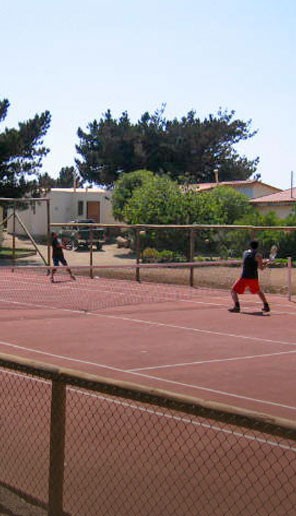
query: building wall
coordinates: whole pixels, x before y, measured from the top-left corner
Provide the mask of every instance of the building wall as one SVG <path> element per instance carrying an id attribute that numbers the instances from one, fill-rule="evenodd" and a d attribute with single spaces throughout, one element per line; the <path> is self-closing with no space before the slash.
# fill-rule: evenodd
<path id="1" fill-rule="evenodd" d="M 271 203 L 262 205 L 254 204 L 253 205 L 262 215 L 266 215 L 270 212 L 274 212 L 279 218 L 284 219 L 293 212 L 293 208 L 294 208 L 296 203 L 284 204 L 274 203 Z"/>
<path id="2" fill-rule="evenodd" d="M 50 200 L 50 219 L 52 223 L 57 222 L 66 222 L 76 218 L 76 214 L 75 209 L 76 205 L 75 200 L 75 193 L 68 191 L 56 191 L 52 190 L 48 196 Z"/>
<path id="3" fill-rule="evenodd" d="M 77 218 L 82 219 L 87 218 L 87 201 L 100 201 L 100 223 L 110 224 L 116 222 L 112 215 L 111 192 L 96 190 L 78 189 L 75 191 L 72 189 L 52 189 L 48 195 L 50 202 L 50 223 L 59 223 L 68 222 Z M 32 236 L 37 237 L 47 236 L 47 219 L 46 202 L 41 202 L 32 204 L 26 209 L 18 212 L 19 217 Z M 20 224 L 16 220 L 16 234 L 23 235 L 26 233 Z M 83 214 L 78 216 L 78 203 L 80 200 L 83 204 Z M 8 232 L 12 233 L 13 223 L 11 217 L 8 222 Z"/>
<path id="4" fill-rule="evenodd" d="M 47 233 L 47 203 L 42 201 L 40 202 L 35 202 L 29 204 L 27 209 L 17 210 L 16 212 L 25 227 L 29 232 L 33 236 L 45 236 Z M 15 226 L 15 230 L 17 235 L 25 235 L 26 232 L 16 218 Z M 13 233 L 13 217 L 9 217 L 7 224 L 7 229 L 8 233 Z M 10 207 L 8 210 L 8 216 L 12 214 L 13 210 Z"/>
<path id="5" fill-rule="evenodd" d="M 268 185 L 263 184 L 259 182 L 254 183 L 237 185 L 235 185 L 231 186 L 241 193 L 246 195 L 250 198 L 254 198 L 261 197 L 275 193 L 278 190 Z"/>

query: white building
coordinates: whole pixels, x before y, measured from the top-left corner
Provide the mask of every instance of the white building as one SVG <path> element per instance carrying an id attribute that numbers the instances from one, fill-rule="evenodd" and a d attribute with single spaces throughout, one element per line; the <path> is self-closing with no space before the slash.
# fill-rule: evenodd
<path id="1" fill-rule="evenodd" d="M 58 223 L 69 222 L 76 219 L 91 219 L 101 224 L 115 223 L 112 213 L 112 206 L 111 202 L 112 192 L 101 188 L 53 188 L 43 197 L 49 199 L 50 213 L 50 223 Z M 46 202 L 33 202 L 26 209 L 18 211 L 18 215 L 21 219 L 23 224 L 33 237 L 38 237 L 47 235 L 47 213 Z M 16 220 L 16 234 L 23 236 L 26 232 L 20 223 Z M 13 220 L 12 217 L 8 220 L 8 233 L 13 232 Z"/>

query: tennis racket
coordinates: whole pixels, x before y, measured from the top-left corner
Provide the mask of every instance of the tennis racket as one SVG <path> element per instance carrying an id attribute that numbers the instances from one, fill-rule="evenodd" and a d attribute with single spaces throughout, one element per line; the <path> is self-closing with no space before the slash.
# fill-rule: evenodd
<path id="1" fill-rule="evenodd" d="M 278 253 L 278 246 L 276 245 L 272 245 L 270 251 L 269 256 L 269 260 L 267 261 L 272 262 L 275 260 L 275 259 Z"/>
<path id="2" fill-rule="evenodd" d="M 266 259 L 263 261 L 264 265 L 264 269 L 268 269 L 269 268 L 268 266 L 272 264 L 274 261 L 277 255 L 278 251 L 278 246 L 276 245 L 272 245 L 270 249 L 269 255 L 268 259 Z"/>

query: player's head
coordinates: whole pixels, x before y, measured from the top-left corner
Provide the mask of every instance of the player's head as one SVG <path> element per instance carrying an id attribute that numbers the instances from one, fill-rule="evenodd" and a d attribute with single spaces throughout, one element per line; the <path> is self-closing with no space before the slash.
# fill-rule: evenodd
<path id="1" fill-rule="evenodd" d="M 51 235 L 52 239 L 53 238 L 57 237 L 57 233 L 56 232 L 52 232 Z"/>
<path id="2" fill-rule="evenodd" d="M 258 248 L 259 242 L 256 240 L 252 240 L 250 243 L 251 250 L 252 249 L 254 250 Z"/>

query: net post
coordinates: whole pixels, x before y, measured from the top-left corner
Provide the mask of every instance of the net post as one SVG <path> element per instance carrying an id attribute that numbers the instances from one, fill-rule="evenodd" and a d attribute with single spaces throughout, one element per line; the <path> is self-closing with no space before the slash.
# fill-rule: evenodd
<path id="1" fill-rule="evenodd" d="M 292 295 L 292 258 L 290 255 L 287 260 L 287 276 L 288 294 L 288 300 L 291 301 Z"/>
<path id="2" fill-rule="evenodd" d="M 16 258 L 16 205 L 14 201 L 13 208 L 13 226 L 12 245 L 12 257 L 13 267 L 15 266 Z"/>
<path id="3" fill-rule="evenodd" d="M 51 415 L 50 426 L 50 454 L 49 477 L 48 510 L 48 516 L 63 516 L 63 498 L 64 476 L 65 435 L 65 426 L 66 390 L 66 385 L 53 379 L 52 384 Z"/>
<path id="4" fill-rule="evenodd" d="M 51 236 L 50 217 L 50 199 L 46 199 L 46 206 L 47 226 L 47 265 L 49 265 L 50 267 L 51 261 Z"/>
<path id="5" fill-rule="evenodd" d="M 140 261 L 141 248 L 140 247 L 140 235 L 139 230 L 140 229 L 136 228 L 136 265 L 139 265 Z M 140 282 L 140 267 L 137 266 L 136 269 L 136 281 Z"/>
<path id="6" fill-rule="evenodd" d="M 194 259 L 195 249 L 195 232 L 194 228 L 192 228 L 190 229 L 189 238 L 190 238 L 189 245 L 189 259 L 190 263 L 193 263 Z M 190 269 L 190 280 L 189 278 L 190 286 L 193 287 L 194 285 L 194 268 L 191 264 Z"/>
<path id="7" fill-rule="evenodd" d="M 91 227 L 89 232 L 90 240 L 90 278 L 93 279 L 93 230 Z"/>

